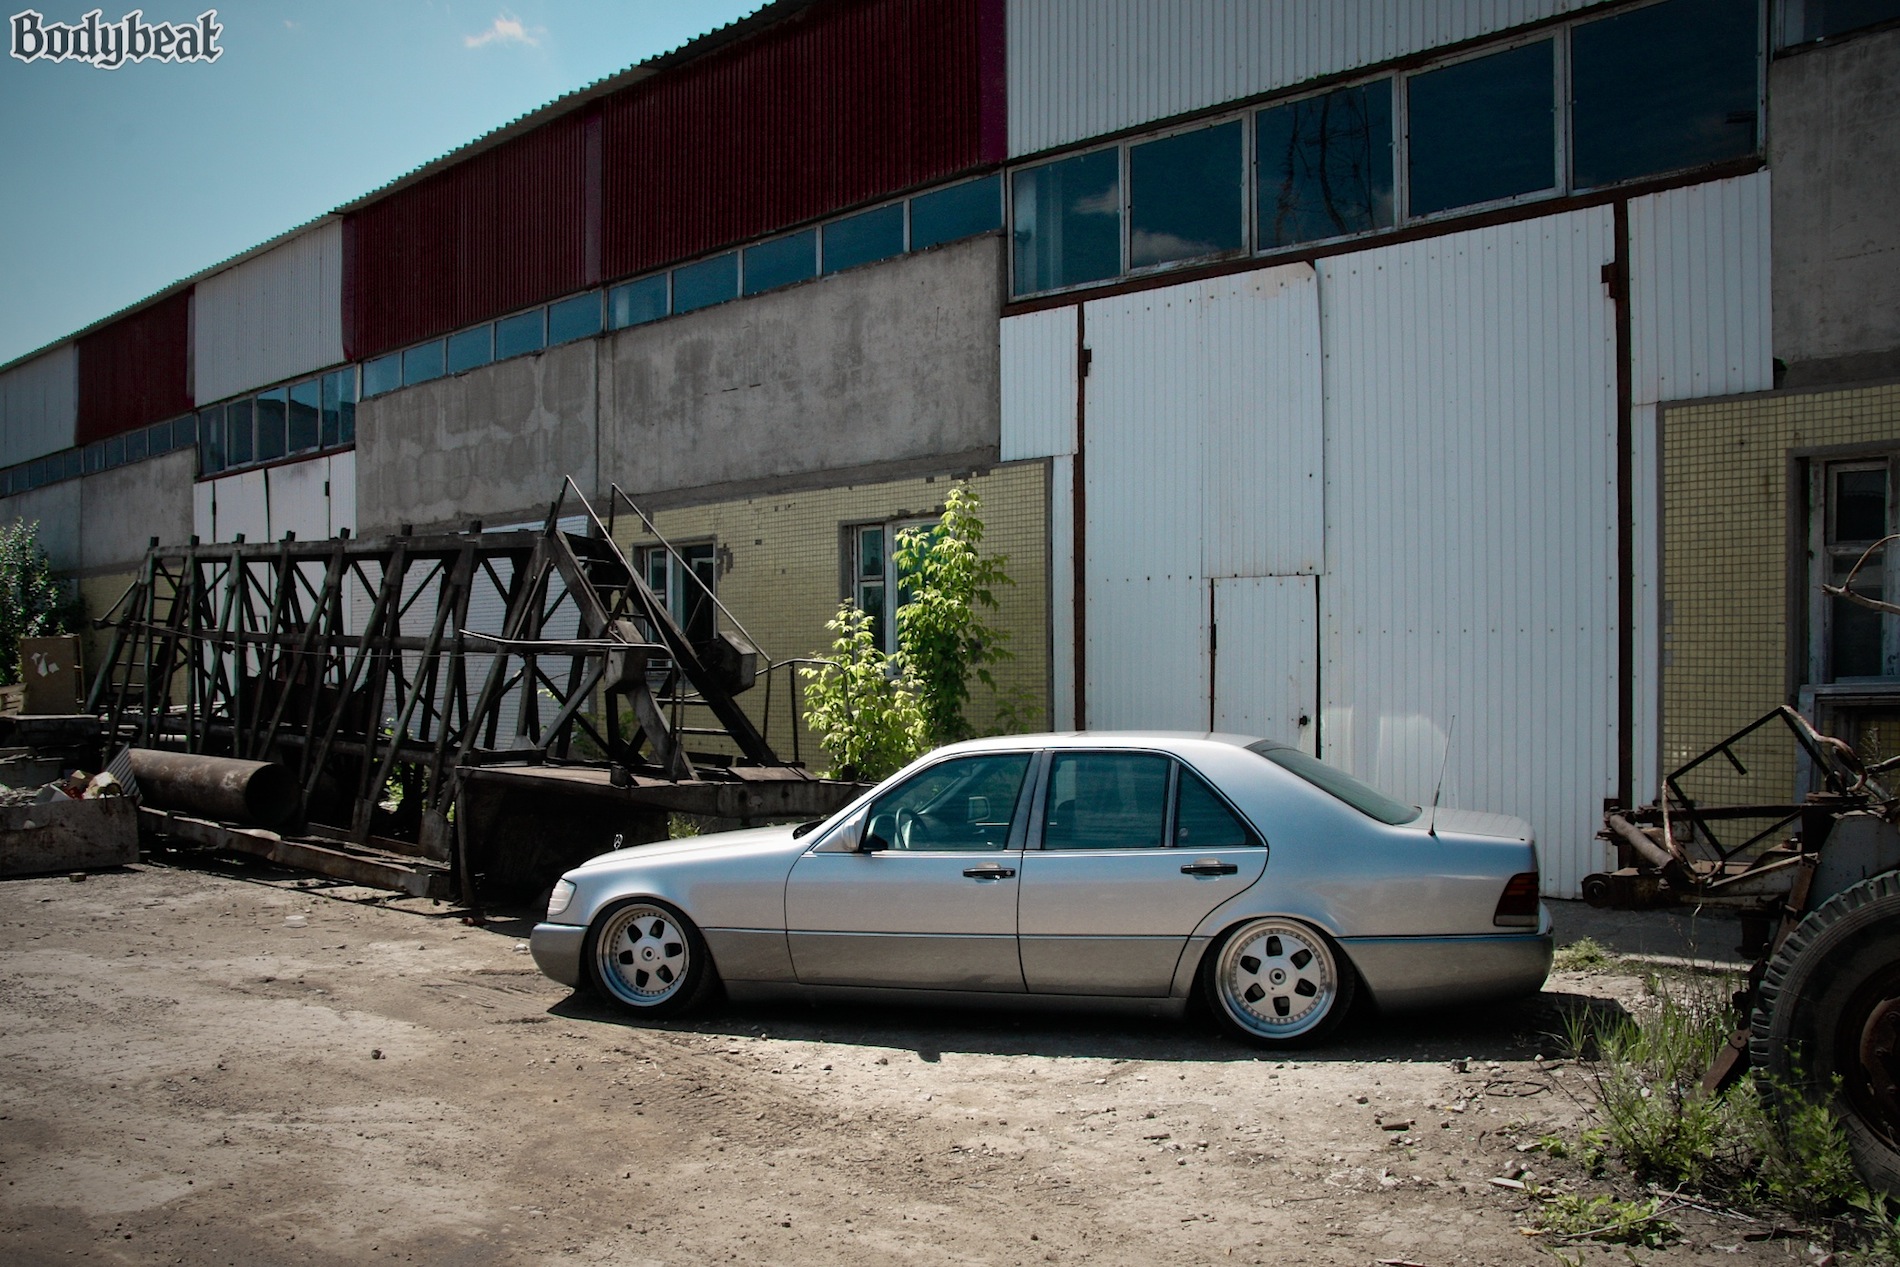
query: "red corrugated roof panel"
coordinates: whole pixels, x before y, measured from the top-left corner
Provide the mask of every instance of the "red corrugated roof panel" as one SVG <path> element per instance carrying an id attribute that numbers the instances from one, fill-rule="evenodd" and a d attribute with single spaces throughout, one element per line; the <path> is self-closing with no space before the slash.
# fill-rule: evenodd
<path id="1" fill-rule="evenodd" d="M 78 339 L 78 397 L 75 442 L 85 444 L 192 411 L 194 405 L 188 379 L 191 289 L 187 288 Z"/>

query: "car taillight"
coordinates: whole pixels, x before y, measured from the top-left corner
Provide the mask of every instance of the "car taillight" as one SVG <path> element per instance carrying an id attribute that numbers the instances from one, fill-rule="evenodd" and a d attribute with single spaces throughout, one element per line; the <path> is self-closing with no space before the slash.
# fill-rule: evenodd
<path id="1" fill-rule="evenodd" d="M 1507 883 L 1494 911 L 1494 925 L 1506 927 L 1537 927 L 1539 912 L 1539 874 L 1534 871 L 1514 875 Z"/>

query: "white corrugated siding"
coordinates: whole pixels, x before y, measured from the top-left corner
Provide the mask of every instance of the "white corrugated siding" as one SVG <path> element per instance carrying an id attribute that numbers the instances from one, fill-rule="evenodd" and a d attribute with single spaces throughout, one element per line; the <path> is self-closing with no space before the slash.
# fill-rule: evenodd
<path id="1" fill-rule="evenodd" d="M 212 481 L 214 534 L 208 540 L 231 542 L 242 533 L 247 543 L 258 543 L 270 540 L 269 504 L 266 474 L 263 470 L 251 470 Z"/>
<path id="2" fill-rule="evenodd" d="M 217 540 L 215 520 L 215 481 L 202 481 L 193 484 L 193 533 L 202 542 L 209 543 Z"/>
<path id="3" fill-rule="evenodd" d="M 329 535 L 334 536 L 346 528 L 354 533 L 356 526 L 356 459 L 354 450 L 333 453 L 329 458 L 330 469 L 329 478 Z"/>
<path id="4" fill-rule="evenodd" d="M 1420 804 L 1431 798 L 1452 717 L 1457 719 L 1443 804 L 1519 814 L 1532 822 L 1541 843 L 1546 893 L 1575 895 L 1582 876 L 1607 861 L 1597 832 L 1603 798 L 1616 793 L 1617 628 L 1616 376 L 1613 313 L 1600 273 L 1614 252 L 1612 213 L 1598 208 L 1338 257 L 1321 263 L 1326 371 L 1327 566 L 1322 585 L 1322 756 Z"/>
<path id="5" fill-rule="evenodd" d="M 1075 728 L 1075 649 L 1074 457 L 1062 456 L 1051 459 L 1048 489 L 1051 729 L 1062 730 Z"/>
<path id="6" fill-rule="evenodd" d="M 1072 306 L 1007 318 L 999 323 L 1001 396 L 1000 457 L 1006 461 L 1074 454 L 1077 372 L 1077 310 Z"/>
<path id="7" fill-rule="evenodd" d="M 1017 157 L 1427 50 L 1589 7 L 1602 0 L 1088 0 L 1008 0 L 1008 153 Z"/>
<path id="8" fill-rule="evenodd" d="M 333 365 L 343 361 L 341 308 L 342 222 L 334 219 L 195 285 L 192 307 L 195 399 L 208 403 Z"/>
<path id="9" fill-rule="evenodd" d="M 77 388 L 77 348 L 68 343 L 0 375 L 0 466 L 7 466 L 71 447 L 75 440 Z"/>
<path id="10" fill-rule="evenodd" d="M 281 540 L 287 532 L 294 533 L 298 541 L 322 540 L 330 537 L 328 494 L 330 463 L 326 456 L 270 468 L 266 472 L 271 540 Z"/>
<path id="11" fill-rule="evenodd" d="M 1632 200 L 1629 209 L 1630 241 L 1633 431 L 1632 439 L 1634 658 L 1631 670 L 1635 709 L 1633 742 L 1634 794 L 1639 801 L 1655 797 L 1660 781 L 1661 612 L 1660 447 L 1657 423 L 1660 402 L 1762 391 L 1772 387 L 1770 213 L 1770 172 L 1673 190 Z"/>
<path id="12" fill-rule="evenodd" d="M 1320 564 L 1322 517 L 1317 281 L 1310 265 L 1299 264 L 1093 301 L 1085 309 L 1085 341 L 1093 355 L 1085 389 L 1087 723 L 1092 727 L 1205 727 L 1209 724 L 1209 577 L 1310 573 Z"/>
<path id="13" fill-rule="evenodd" d="M 1766 390 L 1772 386 L 1770 231 L 1770 175 L 1765 170 L 1747 176 L 1678 189 L 1631 200 L 1629 205 L 1633 398 L 1637 405 Z"/>
<path id="14" fill-rule="evenodd" d="M 1317 578 L 1310 576 L 1218 578 L 1214 583 L 1215 642 L 1213 726 L 1215 730 L 1266 737 L 1312 749 L 1318 715 L 1317 684 Z"/>

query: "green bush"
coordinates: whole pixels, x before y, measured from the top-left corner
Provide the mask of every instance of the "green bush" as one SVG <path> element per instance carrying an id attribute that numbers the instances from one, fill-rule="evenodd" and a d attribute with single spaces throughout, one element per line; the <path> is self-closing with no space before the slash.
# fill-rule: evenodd
<path id="1" fill-rule="evenodd" d="M 878 648 L 874 626 L 868 615 L 846 602 L 826 627 L 836 633 L 831 654 L 822 664 L 800 670 L 807 683 L 806 717 L 834 762 L 836 777 L 874 781 L 894 772 L 924 751 L 926 732 L 915 686 L 898 662 Z"/>
<path id="2" fill-rule="evenodd" d="M 940 520 L 934 527 L 900 531 L 893 556 L 909 600 L 896 610 L 899 654 L 916 690 L 928 744 L 937 746 L 970 737 L 973 732 L 965 714 L 972 676 L 994 691 L 996 684 L 989 667 L 1012 656 L 1002 644 L 1006 635 L 988 623 L 983 613 L 998 610 L 997 589 L 1011 583 L 1002 557 L 981 554 L 984 532 L 978 495 L 965 484 L 951 488 Z"/>
<path id="3" fill-rule="evenodd" d="M 12 685 L 22 680 L 18 641 L 22 638 L 72 632 L 76 622 L 74 606 L 65 596 L 64 587 L 54 576 L 49 559 L 37 539 L 38 522 L 20 521 L 0 527 L 0 685 Z"/>

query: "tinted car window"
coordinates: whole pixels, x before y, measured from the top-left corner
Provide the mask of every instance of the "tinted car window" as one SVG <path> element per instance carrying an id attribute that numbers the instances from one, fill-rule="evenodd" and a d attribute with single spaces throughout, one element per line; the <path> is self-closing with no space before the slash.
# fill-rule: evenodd
<path id="1" fill-rule="evenodd" d="M 1044 849 L 1101 849 L 1156 848 L 1164 846 L 1170 761 L 1163 756 L 1141 753 L 1076 753 L 1058 755 L 1052 765 L 1043 834 Z"/>
<path id="2" fill-rule="evenodd" d="M 1293 748 L 1267 741 L 1262 741 L 1248 746 L 1250 750 L 1373 818 L 1389 824 L 1407 823 L 1418 817 L 1420 808 L 1389 797 L 1345 773 Z"/>
<path id="3" fill-rule="evenodd" d="M 1256 843 L 1253 834 L 1197 775 L 1183 769 L 1180 776 L 1174 842 L 1178 848 L 1201 849 L 1244 847 Z"/>
<path id="4" fill-rule="evenodd" d="M 1030 760 L 1029 754 L 1011 753 L 953 759 L 933 765 L 883 796 L 872 807 L 865 832 L 883 839 L 886 848 L 898 850 L 992 850 L 1006 847 L 1014 809 Z"/>

